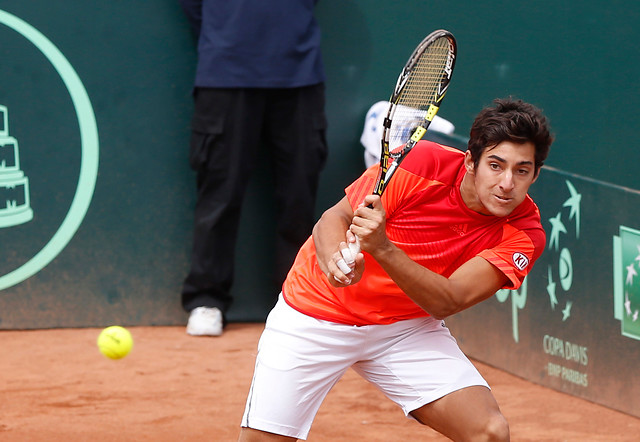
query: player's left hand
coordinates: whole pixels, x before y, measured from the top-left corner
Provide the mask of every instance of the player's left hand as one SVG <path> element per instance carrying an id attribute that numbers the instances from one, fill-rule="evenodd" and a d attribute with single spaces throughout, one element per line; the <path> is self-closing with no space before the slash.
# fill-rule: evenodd
<path id="1" fill-rule="evenodd" d="M 390 242 L 386 234 L 386 214 L 379 195 L 368 195 L 360 206 L 355 210 L 353 220 L 349 230 L 358 237 L 361 249 L 373 255 Z"/>

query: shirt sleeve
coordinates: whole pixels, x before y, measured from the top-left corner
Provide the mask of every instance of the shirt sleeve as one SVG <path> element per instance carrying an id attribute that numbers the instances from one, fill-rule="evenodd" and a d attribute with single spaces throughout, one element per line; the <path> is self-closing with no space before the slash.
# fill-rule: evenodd
<path id="1" fill-rule="evenodd" d="M 524 231 L 516 228 L 509 224 L 504 225 L 503 237 L 499 244 L 493 248 L 482 251 L 479 255 L 495 266 L 506 275 L 509 281 L 503 288 L 508 289 L 518 289 L 538 258 L 542 253 L 546 240 L 545 234 L 542 228 Z"/>

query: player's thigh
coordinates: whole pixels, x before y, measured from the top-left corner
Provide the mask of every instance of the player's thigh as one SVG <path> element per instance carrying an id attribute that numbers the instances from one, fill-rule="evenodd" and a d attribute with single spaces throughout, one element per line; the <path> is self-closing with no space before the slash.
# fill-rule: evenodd
<path id="1" fill-rule="evenodd" d="M 365 378 L 380 388 L 388 398 L 397 403 L 407 414 L 450 393 L 471 386 L 489 386 L 478 371 L 460 349 L 443 321 L 432 318 L 420 318 L 372 328 L 368 348 L 368 357 L 355 364 L 353 368 Z"/>
<path id="2" fill-rule="evenodd" d="M 356 335 L 356 342 L 348 335 L 354 331 L 352 327 L 320 321 L 295 311 L 281 297 L 267 319 L 265 329 L 259 341 L 254 375 L 241 426 L 276 434 L 305 439 L 317 412 L 326 395 L 353 362 L 349 352 L 361 345 Z"/>
<path id="3" fill-rule="evenodd" d="M 494 397 L 488 388 L 481 386 L 472 386 L 452 392 L 435 401 L 425 405 L 411 412 L 412 416 L 420 422 L 431 427 L 450 438 L 457 441 L 489 440 L 504 441 L 509 440 L 509 430 L 507 422 L 502 414 Z"/>

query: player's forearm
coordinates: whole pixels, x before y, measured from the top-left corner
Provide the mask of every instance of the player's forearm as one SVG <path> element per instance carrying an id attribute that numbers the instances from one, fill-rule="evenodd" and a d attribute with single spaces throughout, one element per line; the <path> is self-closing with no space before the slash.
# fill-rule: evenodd
<path id="1" fill-rule="evenodd" d="M 313 238 L 316 251 L 317 259 L 321 269 L 326 273 L 326 262 L 330 260 L 332 255 L 337 251 L 340 243 L 345 241 L 346 233 L 352 219 L 345 215 L 334 206 L 334 207 L 324 212 L 320 219 L 315 225 L 313 229 Z"/>
<path id="2" fill-rule="evenodd" d="M 431 271 L 412 260 L 399 248 L 389 241 L 385 246 L 378 249 L 372 255 L 403 292 L 424 310 L 435 318 L 442 319 L 466 308 L 463 304 L 458 301 L 453 285 L 450 280 L 443 276 Z"/>

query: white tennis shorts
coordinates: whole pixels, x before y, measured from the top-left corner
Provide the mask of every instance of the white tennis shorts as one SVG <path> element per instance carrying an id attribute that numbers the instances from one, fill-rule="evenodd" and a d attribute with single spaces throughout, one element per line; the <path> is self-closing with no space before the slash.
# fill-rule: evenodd
<path id="1" fill-rule="evenodd" d="M 388 325 L 352 326 L 323 321 L 305 315 L 292 308 L 281 297 L 267 319 L 265 329 L 259 341 L 255 370 L 241 426 L 306 440 L 315 416 L 324 398 L 349 367 L 374 384 L 390 399 L 399 405 L 406 415 L 424 405 L 462 388 L 480 385 L 490 387 L 460 349 L 443 321 L 429 317 L 403 321 Z"/>

